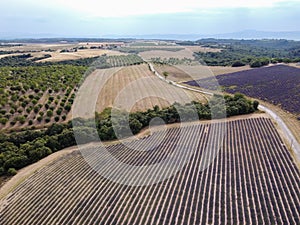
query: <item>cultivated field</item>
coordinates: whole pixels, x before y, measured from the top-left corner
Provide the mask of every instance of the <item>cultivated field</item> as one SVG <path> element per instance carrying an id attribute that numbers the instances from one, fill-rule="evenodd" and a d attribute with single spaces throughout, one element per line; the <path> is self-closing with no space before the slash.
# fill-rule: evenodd
<path id="1" fill-rule="evenodd" d="M 202 94 L 188 91 L 184 91 L 167 83 L 162 81 L 151 72 L 147 64 L 140 65 L 126 67 L 121 69 L 113 75 L 109 75 L 109 78 L 103 78 L 102 82 L 100 76 L 101 70 L 97 71 L 90 75 L 86 81 L 87 88 L 90 84 L 95 83 L 95 79 L 99 79 L 98 84 L 102 83 L 104 85 L 99 94 L 96 108 L 99 113 L 106 108 L 112 106 L 126 110 L 133 111 L 144 111 L 157 105 L 161 108 L 166 107 L 176 102 L 184 104 L 193 101 L 206 102 L 206 101 Z"/>
<path id="2" fill-rule="evenodd" d="M 107 63 L 108 63 L 113 67 L 119 67 L 132 65 L 136 65 L 140 64 L 144 62 L 142 58 L 135 54 L 125 55 L 126 54 L 122 55 L 118 55 L 112 56 L 112 55 L 107 58 Z"/>
<path id="3" fill-rule="evenodd" d="M 79 50 L 76 52 L 62 52 L 58 51 L 54 52 L 44 52 L 44 54 L 48 54 L 52 56 L 49 58 L 37 61 L 38 62 L 54 62 L 68 60 L 74 60 L 84 58 L 95 57 L 100 56 L 106 54 L 104 55 L 113 56 L 124 55 L 126 54 L 116 51 L 99 49 L 87 49 L 83 50 Z M 37 57 L 35 53 L 31 54 L 35 57 Z"/>
<path id="4" fill-rule="evenodd" d="M 157 46 L 151 47 L 154 49 L 147 51 L 143 51 L 139 53 L 141 57 L 147 60 L 150 60 L 155 58 L 168 59 L 172 58 L 179 59 L 190 59 L 194 60 L 195 59 L 194 54 L 194 52 L 219 52 L 220 50 L 221 49 L 217 49 L 199 46 L 180 46 L 176 45 L 178 46 L 174 46 L 174 49 L 178 48 L 182 48 L 183 49 L 178 49 L 178 51 L 170 51 L 170 47 L 165 47 L 169 49 L 168 51 L 164 51 L 161 47 L 162 46 Z M 155 48 L 160 48 L 156 50 L 155 49 Z"/>
<path id="5" fill-rule="evenodd" d="M 44 59 L 39 60 L 36 62 L 55 62 L 69 60 L 74 60 L 78 59 L 94 57 L 104 55 L 104 54 L 108 56 L 122 55 L 126 54 L 118 51 L 110 50 L 112 48 L 109 46 L 122 45 L 124 44 L 121 42 L 102 43 L 94 42 L 90 43 L 68 43 L 46 44 L 24 44 L 20 46 L 4 47 L 0 48 L 1 51 L 7 51 L 11 54 L 6 54 L 0 55 L 0 59 L 9 56 L 25 54 L 31 54 L 33 58 L 36 57 L 36 58 L 41 57 L 45 55 L 50 55 L 51 57 Z"/>
<path id="6" fill-rule="evenodd" d="M 226 92 L 233 93 L 239 92 L 251 97 L 263 100 L 273 104 L 277 105 L 290 112 L 296 114 L 300 114 L 300 69 L 284 65 L 277 65 L 273 66 L 239 72 L 218 76 L 217 75 L 217 79 Z M 201 86 L 205 88 L 206 82 L 210 80 L 200 80 Z M 198 85 L 192 81 L 191 82 L 187 82 L 187 84 L 194 85 Z"/>
<path id="7" fill-rule="evenodd" d="M 90 48 L 92 46 L 101 47 L 106 47 L 110 46 L 119 45 L 121 46 L 125 43 L 121 42 L 92 42 L 86 43 L 88 42 L 80 43 L 68 43 L 61 42 L 57 43 L 32 43 L 24 44 L 23 42 L 21 46 L 9 46 L 1 47 L 1 50 L 6 51 L 24 51 L 29 52 L 34 51 L 38 52 L 40 51 L 49 50 L 48 49 L 56 51 L 64 49 L 70 49 L 82 47 L 86 47 Z"/>
<path id="8" fill-rule="evenodd" d="M 3 225 L 12 224 L 181 224 L 300 224 L 300 174 L 270 119 L 262 118 L 254 118 L 227 122 L 227 132 L 221 148 L 215 159 L 205 171 L 200 170 L 200 166 L 204 159 L 206 146 L 216 144 L 215 140 L 209 138 L 211 133 L 221 124 L 201 124 L 189 126 L 182 128 L 171 128 L 167 130 L 167 135 L 161 144 L 151 151 L 133 151 L 129 146 L 139 146 L 140 150 L 147 146 L 151 140 L 151 136 L 131 143 L 126 147 L 121 144 L 110 146 L 109 151 L 116 158 L 125 163 L 138 166 L 144 166 L 158 163 L 172 154 L 176 145 L 183 144 L 187 151 L 192 151 L 192 156 L 183 169 L 167 180 L 150 186 L 131 186 L 118 184 L 104 178 L 90 168 L 83 158 L 80 153 L 73 153 L 57 160 L 37 172 L 16 188 L 7 198 L 2 201 L 0 216 Z M 178 136 L 184 128 L 188 135 L 184 137 L 184 143 L 178 143 Z M 114 170 L 113 165 L 108 163 L 107 166 Z M 159 176 L 165 172 L 161 171 L 155 175 Z M 208 153 L 208 158 L 213 157 Z"/>
<path id="9" fill-rule="evenodd" d="M 0 128 L 2 129 L 19 128 L 31 126 L 36 126 L 38 127 L 56 122 L 62 122 L 66 119 L 68 115 L 75 97 L 74 91 L 75 91 L 86 69 L 83 67 L 69 66 L 29 67 L 6 67 L 0 68 Z"/>
<path id="10" fill-rule="evenodd" d="M 183 58 L 194 59 L 193 52 L 186 50 L 181 50 L 176 52 L 159 50 L 150 50 L 152 51 L 148 51 L 142 52 L 140 53 L 141 57 L 147 60 L 151 60 L 151 59 L 159 57 L 163 59 L 168 58 L 166 59 L 172 58 L 185 59 Z"/>

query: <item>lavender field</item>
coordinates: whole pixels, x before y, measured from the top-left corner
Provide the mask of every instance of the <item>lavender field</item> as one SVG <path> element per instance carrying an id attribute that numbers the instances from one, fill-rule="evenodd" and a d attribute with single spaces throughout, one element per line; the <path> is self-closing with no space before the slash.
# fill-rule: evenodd
<path id="1" fill-rule="evenodd" d="M 282 107 L 283 109 L 293 113 L 300 114 L 300 69 L 284 65 L 275 65 L 277 66 L 266 67 L 221 75 L 217 76 L 218 83 L 225 89 L 223 90 L 229 93 L 235 93 L 237 92 L 242 93 L 248 96 L 260 99 Z M 214 89 L 217 87 L 210 85 L 211 81 L 210 79 L 205 79 L 197 81 L 201 84 L 201 88 Z M 194 86 L 199 86 L 197 82 L 193 81 L 187 82 L 187 84 Z"/>
<path id="2" fill-rule="evenodd" d="M 220 123 L 210 124 L 200 124 L 184 127 L 189 135 L 184 136 L 184 140 L 180 143 L 194 152 L 188 163 L 177 173 L 172 177 L 159 183 L 148 186 L 131 186 L 119 184 L 104 178 L 90 167 L 78 151 L 57 160 L 35 173 L 29 178 L 18 186 L 0 205 L 0 220 L 2 225 L 21 224 L 39 225 L 46 224 L 112 224 L 129 225 L 133 224 L 150 225 L 158 225 L 239 224 L 300 224 L 300 174 L 271 120 L 266 118 L 254 118 L 227 122 L 227 131 L 221 148 L 212 163 L 202 172 L 200 164 L 204 160 L 206 146 L 216 144 L 215 139 L 208 138 Z M 161 161 L 172 154 L 175 146 L 179 143 L 177 138 L 181 128 L 170 128 L 164 141 L 154 150 L 150 152 L 143 150 L 145 141 L 152 140 L 147 138 L 131 142 L 129 146 L 139 146 L 141 151 L 132 149 L 120 144 L 110 146 L 109 151 L 119 160 L 132 165 L 147 165 Z M 166 168 L 162 167 L 158 174 L 163 174 Z M 107 168 L 111 168 L 111 164 L 107 164 Z M 207 157 L 213 157 L 212 153 Z"/>

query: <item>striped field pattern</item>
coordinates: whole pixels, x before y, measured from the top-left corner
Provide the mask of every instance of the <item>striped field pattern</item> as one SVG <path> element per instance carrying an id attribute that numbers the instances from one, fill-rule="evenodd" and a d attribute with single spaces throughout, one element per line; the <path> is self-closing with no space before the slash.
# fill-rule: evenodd
<path id="1" fill-rule="evenodd" d="M 278 134 L 271 120 L 266 118 L 254 118 L 227 122 L 227 132 L 222 146 L 215 159 L 206 170 L 201 171 L 199 165 L 203 159 L 203 150 L 210 140 L 211 127 L 217 124 L 198 124 L 185 127 L 191 133 L 186 138 L 186 147 L 194 146 L 196 150 L 187 164 L 171 178 L 162 182 L 148 186 L 130 186 L 118 184 L 104 178 L 90 168 L 78 151 L 53 162 L 37 172 L 17 187 L 4 201 L 0 213 L 0 224 L 119 224 L 176 224 L 180 225 L 205 224 L 300 224 L 300 174 L 289 153 Z M 110 146 L 109 150 L 114 157 L 129 164 L 140 166 L 153 164 L 165 159 L 169 155 L 176 144 L 177 136 L 180 128 L 169 128 L 165 140 L 154 151 L 135 151 L 120 144 Z M 141 140 L 131 143 L 138 146 Z"/>

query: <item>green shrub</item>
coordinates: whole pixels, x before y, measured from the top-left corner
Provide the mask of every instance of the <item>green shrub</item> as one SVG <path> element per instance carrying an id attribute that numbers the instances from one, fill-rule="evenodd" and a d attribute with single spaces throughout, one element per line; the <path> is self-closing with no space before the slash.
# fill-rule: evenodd
<path id="1" fill-rule="evenodd" d="M 7 172 L 9 174 L 7 175 L 13 176 L 17 174 L 17 172 L 15 168 L 9 168 Z"/>

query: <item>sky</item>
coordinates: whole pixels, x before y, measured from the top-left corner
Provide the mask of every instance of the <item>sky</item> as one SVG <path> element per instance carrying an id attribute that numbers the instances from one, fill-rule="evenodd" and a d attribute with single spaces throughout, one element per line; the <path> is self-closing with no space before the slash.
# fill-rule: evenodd
<path id="1" fill-rule="evenodd" d="M 253 0 L 249 1 L 241 0 L 186 0 L 182 1 L 170 0 L 77 0 L 1 0 L 0 27 L 0 38 L 57 37 L 96 37 L 119 36 L 128 36 L 152 34 L 201 34 L 205 35 L 238 32 L 246 30 L 253 30 L 279 32 L 286 31 L 300 31 L 300 15 L 299 11 L 300 7 L 300 0 Z"/>

